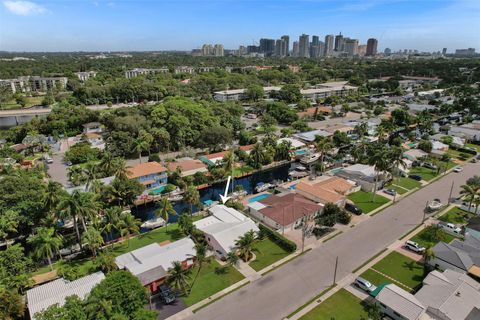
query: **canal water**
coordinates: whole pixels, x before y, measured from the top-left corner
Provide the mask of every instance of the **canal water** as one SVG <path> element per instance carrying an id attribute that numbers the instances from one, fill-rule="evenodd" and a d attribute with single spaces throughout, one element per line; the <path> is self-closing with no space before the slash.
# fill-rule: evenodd
<path id="1" fill-rule="evenodd" d="M 288 172 L 292 165 L 291 163 L 288 163 L 266 170 L 254 173 L 251 175 L 236 179 L 233 182 L 233 188 L 238 185 L 242 185 L 244 190 L 249 194 L 254 193 L 256 185 L 261 182 L 270 183 L 276 180 L 286 181 L 288 178 Z M 220 194 L 224 194 L 226 185 L 226 181 L 218 183 L 204 189 L 199 190 L 201 203 L 208 200 L 216 201 L 220 201 Z M 158 205 L 155 203 L 147 203 L 149 204 L 142 205 L 132 208 L 132 212 L 135 216 L 143 221 L 154 218 L 155 217 L 155 213 L 158 209 Z M 174 202 L 174 208 L 178 215 L 169 217 L 169 222 L 175 222 L 178 218 L 178 216 L 190 208 L 189 204 L 182 200 L 183 201 Z M 199 211 L 197 207 L 193 206 L 193 212 Z M 232 185 L 229 188 L 229 192 L 231 192 Z"/>

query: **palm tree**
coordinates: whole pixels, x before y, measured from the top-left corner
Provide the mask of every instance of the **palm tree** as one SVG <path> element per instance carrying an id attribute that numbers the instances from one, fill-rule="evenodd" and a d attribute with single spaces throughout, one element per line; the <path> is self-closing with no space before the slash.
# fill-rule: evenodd
<path id="1" fill-rule="evenodd" d="M 258 250 L 254 247 L 255 242 L 256 244 L 256 239 L 255 234 L 253 230 L 250 230 L 238 239 L 235 243 L 236 246 L 238 251 L 238 255 L 243 261 L 248 262 L 253 256 L 253 252 Z"/>
<path id="2" fill-rule="evenodd" d="M 235 154 L 233 150 L 231 150 L 226 153 L 222 160 L 223 167 L 225 171 L 225 176 L 231 175 L 233 179 L 233 171 L 235 167 Z"/>
<path id="3" fill-rule="evenodd" d="M 99 230 L 98 230 L 92 226 L 90 226 L 82 236 L 83 243 L 85 247 L 86 247 L 92 252 L 94 259 L 96 258 L 97 254 L 97 250 L 101 248 L 104 243 L 103 237 L 102 236 Z"/>
<path id="4" fill-rule="evenodd" d="M 102 231 L 106 233 L 107 237 L 108 235 L 110 239 L 114 230 L 118 230 L 119 225 L 120 221 L 120 218 L 122 211 L 121 207 L 115 206 L 116 207 L 111 207 L 106 209 L 105 211 L 104 220 L 104 226 Z"/>
<path id="5" fill-rule="evenodd" d="M 111 152 L 104 152 L 101 160 L 99 164 L 99 167 L 101 171 L 102 171 L 108 176 L 112 174 L 113 174 L 115 167 L 115 162 L 114 164 L 115 158 Z"/>
<path id="6" fill-rule="evenodd" d="M 134 152 L 138 153 L 139 157 L 139 162 L 142 163 L 141 154 L 144 150 L 145 151 L 149 150 L 150 146 L 150 144 L 142 137 L 137 137 L 134 141 Z"/>
<path id="7" fill-rule="evenodd" d="M 79 191 L 75 190 L 71 195 L 69 194 L 65 195 L 60 201 L 59 208 L 62 212 L 64 217 L 68 217 L 73 219 L 74 227 L 76 232 L 77 238 L 77 242 L 81 245 L 81 239 L 78 224 L 78 217 L 81 210 L 81 203 L 79 199 L 81 195 Z"/>
<path id="8" fill-rule="evenodd" d="M 363 138 L 368 132 L 368 123 L 366 122 L 361 122 L 355 126 L 354 131 L 359 137 L 359 138 Z"/>
<path id="9" fill-rule="evenodd" d="M 102 209 L 101 208 L 100 204 L 95 194 L 90 192 L 79 192 L 78 200 L 80 205 L 80 209 L 78 212 L 78 216 L 82 224 L 84 231 L 88 230 L 87 229 L 86 222 L 87 219 L 92 221 L 96 217 L 98 216 L 98 212 Z"/>
<path id="10" fill-rule="evenodd" d="M 35 257 L 40 258 L 47 258 L 50 267 L 53 272 L 53 268 L 51 260 L 56 252 L 58 252 L 62 245 L 63 241 L 61 236 L 55 234 L 54 228 L 49 228 L 41 227 L 36 230 L 36 234 L 29 236 L 27 241 L 34 249 L 33 253 Z"/>
<path id="11" fill-rule="evenodd" d="M 390 166 L 390 161 L 387 155 L 388 155 L 384 147 L 375 150 L 369 159 L 369 164 L 375 167 L 375 175 L 374 190 L 372 200 L 372 202 L 374 202 L 378 187 L 378 180 L 380 172 L 386 171 Z"/>
<path id="12" fill-rule="evenodd" d="M 171 268 L 168 269 L 168 274 L 167 281 L 170 285 L 183 293 L 186 293 L 189 286 L 188 281 L 190 280 L 190 276 L 191 270 L 183 268 L 182 264 L 178 261 L 174 261 Z"/>
<path id="13" fill-rule="evenodd" d="M 468 211 L 470 212 L 471 207 L 473 202 L 474 202 L 476 197 L 480 195 L 479 191 L 480 189 L 478 186 L 476 186 L 465 184 L 466 185 L 462 185 L 461 188 L 460 194 L 464 196 L 467 201 L 469 201 Z"/>
<path id="14" fill-rule="evenodd" d="M 203 265 L 210 261 L 210 257 L 207 257 L 207 247 L 205 244 L 201 243 L 197 243 L 195 247 L 196 252 L 196 256 L 194 258 L 194 262 L 198 268 L 197 272 L 191 284 L 190 289 L 191 290 L 194 285 L 196 280 L 198 276 L 201 271 Z"/>
<path id="15" fill-rule="evenodd" d="M 176 211 L 174 209 L 172 204 L 168 199 L 167 197 L 162 197 L 160 201 L 158 202 L 159 206 L 159 208 L 155 213 L 156 216 L 158 216 L 162 217 L 165 221 L 167 230 L 168 230 L 168 223 L 170 215 L 177 215 Z"/>
<path id="16" fill-rule="evenodd" d="M 70 166 L 67 171 L 68 177 L 70 181 L 73 185 L 77 186 L 84 182 L 85 178 L 83 175 L 83 169 L 79 166 Z"/>
<path id="17" fill-rule="evenodd" d="M 284 160 L 289 160 L 291 159 L 291 155 L 290 151 L 292 147 L 292 143 L 289 141 L 282 141 L 281 143 L 276 145 L 275 148 L 275 160 L 279 161 Z"/>
<path id="18" fill-rule="evenodd" d="M 333 148 L 333 144 L 332 143 L 329 139 L 325 137 L 321 137 L 318 141 L 316 146 L 318 151 L 320 152 L 320 159 L 321 169 L 322 173 L 324 169 L 324 158 L 325 154 Z"/>
<path id="19" fill-rule="evenodd" d="M 97 164 L 92 162 L 88 162 L 83 170 L 83 174 L 85 181 L 85 188 L 84 192 L 88 190 L 91 183 L 99 177 L 98 166 Z"/>
<path id="20" fill-rule="evenodd" d="M 434 258 L 435 258 L 435 254 L 431 245 L 428 245 L 425 249 L 422 255 L 425 265 L 427 265 L 430 260 Z"/>
<path id="21" fill-rule="evenodd" d="M 17 232 L 17 228 L 19 223 L 19 213 L 13 210 L 8 210 L 4 212 L 6 213 L 1 214 L 0 217 L 0 239 L 2 239 L 6 244 L 7 248 L 9 247 L 9 243 L 7 239 L 8 238 L 8 234 L 13 232 Z"/>
<path id="22" fill-rule="evenodd" d="M 261 143 L 259 142 L 257 142 L 253 147 L 250 153 L 250 159 L 252 160 L 253 166 L 257 169 L 259 169 L 264 159 L 263 147 Z"/>
<path id="23" fill-rule="evenodd" d="M 127 246 L 129 246 L 129 242 L 131 234 L 138 234 L 140 230 L 141 221 L 133 216 L 131 213 L 127 212 L 122 214 L 120 218 L 119 229 L 120 233 L 122 237 L 127 237 Z"/>
<path id="24" fill-rule="evenodd" d="M 178 225 L 180 229 L 184 235 L 192 235 L 195 228 L 194 224 L 193 226 L 193 221 L 191 216 L 186 214 L 181 214 L 178 220 Z"/>
<path id="25" fill-rule="evenodd" d="M 58 206 L 60 201 L 63 194 L 63 190 L 64 190 L 61 185 L 57 182 L 56 182 L 49 180 L 44 194 L 43 203 L 44 207 L 47 212 L 52 213 Z"/>
<path id="26" fill-rule="evenodd" d="M 190 205 L 190 212 L 192 215 L 193 211 L 193 205 L 198 205 L 200 202 L 200 196 L 198 190 L 193 186 L 188 186 L 188 187 L 184 194 L 184 201 Z"/>
<path id="27" fill-rule="evenodd" d="M 118 157 L 117 157 L 113 159 L 112 168 L 113 166 L 113 173 L 115 177 L 115 178 L 125 180 L 123 179 L 128 179 L 129 169 L 128 171 L 129 168 L 126 163 L 125 159 Z"/>
<path id="28" fill-rule="evenodd" d="M 392 164 L 392 173 L 397 173 L 400 169 L 400 167 L 406 168 L 408 166 L 407 165 L 403 157 L 403 155 L 404 151 L 402 147 L 399 147 L 393 146 L 389 154 L 390 154 L 390 160 Z M 397 182 L 398 180 L 400 176 L 401 175 L 397 174 Z"/>
<path id="29" fill-rule="evenodd" d="M 228 251 L 227 258 L 226 256 L 227 261 L 230 266 L 237 266 L 239 261 L 239 258 L 235 251 L 230 251 L 229 253 Z"/>

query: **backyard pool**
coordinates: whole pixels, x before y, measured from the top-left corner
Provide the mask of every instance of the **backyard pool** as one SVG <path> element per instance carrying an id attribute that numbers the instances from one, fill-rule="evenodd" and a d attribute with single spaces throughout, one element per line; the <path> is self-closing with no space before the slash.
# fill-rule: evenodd
<path id="1" fill-rule="evenodd" d="M 153 195 L 157 195 L 162 193 L 165 188 L 165 186 L 160 186 L 160 187 L 153 189 L 149 191 L 149 194 Z"/>
<path id="2" fill-rule="evenodd" d="M 295 155 L 304 155 L 308 152 L 305 150 L 297 150 L 293 153 L 295 153 Z"/>
<path id="3" fill-rule="evenodd" d="M 249 199 L 248 202 L 251 203 L 258 201 L 259 201 L 266 198 L 270 196 L 272 194 L 268 194 L 268 193 L 266 194 L 262 194 Z"/>

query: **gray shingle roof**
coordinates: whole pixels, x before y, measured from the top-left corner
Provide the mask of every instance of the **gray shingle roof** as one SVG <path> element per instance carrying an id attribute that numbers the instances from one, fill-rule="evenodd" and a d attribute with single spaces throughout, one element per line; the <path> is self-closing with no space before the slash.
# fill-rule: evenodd
<path id="1" fill-rule="evenodd" d="M 453 246 L 443 242 L 440 242 L 432 248 L 436 258 L 444 261 L 456 267 L 466 271 L 474 264 L 468 253 L 464 251 Z"/>

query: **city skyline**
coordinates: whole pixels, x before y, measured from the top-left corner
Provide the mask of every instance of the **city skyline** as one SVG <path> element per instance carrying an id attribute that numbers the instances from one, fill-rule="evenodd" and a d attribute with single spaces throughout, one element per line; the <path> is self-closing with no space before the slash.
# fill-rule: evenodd
<path id="1" fill-rule="evenodd" d="M 290 49 L 301 34 L 314 35 L 319 36 L 321 42 L 329 34 L 336 35 L 341 32 L 352 39 L 358 39 L 360 44 L 366 44 L 369 38 L 378 39 L 378 51 L 382 52 L 387 47 L 393 50 L 414 49 L 421 51 L 438 51 L 448 47 L 449 54 L 459 48 L 480 47 L 478 15 L 480 11 L 480 3 L 470 0 L 418 1 L 398 0 L 374 0 L 362 1 L 350 0 L 338 2 L 327 0 L 286 0 L 280 4 L 275 1 L 232 1 L 228 0 L 206 1 L 87 1 L 77 2 L 4 0 L 0 10 L 0 50 L 5 51 L 148 51 L 201 49 L 203 43 L 222 44 L 225 49 L 237 49 L 241 45 L 259 45 L 260 38 L 279 39 L 284 35 L 290 36 Z"/>

